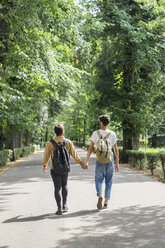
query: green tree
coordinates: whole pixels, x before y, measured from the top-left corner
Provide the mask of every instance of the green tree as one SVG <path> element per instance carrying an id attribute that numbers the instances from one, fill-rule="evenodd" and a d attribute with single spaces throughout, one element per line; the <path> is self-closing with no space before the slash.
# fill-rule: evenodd
<path id="1" fill-rule="evenodd" d="M 135 1 L 131 0 L 127 1 L 123 0 L 119 1 L 113 0 L 101 0 L 96 1 L 99 8 L 98 18 L 104 23 L 104 29 L 102 35 L 102 50 L 96 64 L 96 87 L 101 94 L 101 99 L 100 106 L 107 108 L 113 113 L 113 118 L 122 124 L 123 132 L 123 150 L 139 149 L 139 135 L 151 127 L 151 123 L 155 124 L 154 120 L 156 113 L 152 116 L 154 99 L 158 96 L 163 85 L 163 81 L 159 74 L 164 74 L 164 61 L 165 57 L 163 56 L 165 48 L 164 45 L 164 23 L 165 11 L 164 7 L 159 4 L 162 3 L 157 1 L 139 0 Z"/>
<path id="2" fill-rule="evenodd" d="M 75 83 L 75 79 L 80 75 L 80 70 L 72 66 L 75 64 L 73 60 L 74 56 L 74 44 L 72 44 L 73 37 L 75 40 L 73 29 L 76 22 L 74 14 L 78 11 L 73 1 L 52 1 L 40 0 L 34 1 L 30 0 L 24 1 L 3 1 L 0 6 L 1 14 L 0 18 L 3 25 L 1 27 L 1 36 L 0 45 L 2 53 L 1 60 L 0 77 L 0 135 L 1 133 L 0 146 L 2 150 L 4 139 L 10 138 L 9 132 L 11 129 L 13 135 L 18 132 L 30 133 L 34 136 L 34 129 L 39 130 L 43 119 L 41 116 L 43 106 L 51 105 L 51 98 L 56 102 L 65 95 L 68 89 Z"/>

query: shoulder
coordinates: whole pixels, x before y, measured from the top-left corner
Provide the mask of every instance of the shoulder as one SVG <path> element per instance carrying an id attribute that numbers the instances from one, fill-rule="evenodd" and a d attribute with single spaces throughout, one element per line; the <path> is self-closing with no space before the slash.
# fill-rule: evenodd
<path id="1" fill-rule="evenodd" d="M 99 130 L 95 130 L 94 132 L 93 130 L 92 137 L 94 134 L 94 136 L 98 134 Z"/>
<path id="2" fill-rule="evenodd" d="M 109 138 L 113 146 L 116 142 L 117 142 L 117 140 L 116 133 L 113 131 L 111 131 Z"/>
<path id="3" fill-rule="evenodd" d="M 68 138 L 64 138 L 64 141 L 67 143 L 72 144 L 73 142 L 69 139 Z"/>
<path id="4" fill-rule="evenodd" d="M 91 136 L 93 138 L 97 137 L 98 136 L 97 132 L 99 131 L 97 129 L 95 132 L 94 130 Z"/>
<path id="5" fill-rule="evenodd" d="M 110 136 L 116 137 L 116 133 L 113 131 L 109 130 L 110 132 Z"/>
<path id="6" fill-rule="evenodd" d="M 52 139 L 48 141 L 47 142 L 45 146 L 45 149 L 49 149 L 47 150 L 51 149 L 50 150 L 54 148 L 54 146 L 52 142 L 51 141 Z"/>
<path id="7" fill-rule="evenodd" d="M 65 138 L 66 146 L 70 146 L 69 147 L 73 146 L 73 142 L 69 139 Z"/>

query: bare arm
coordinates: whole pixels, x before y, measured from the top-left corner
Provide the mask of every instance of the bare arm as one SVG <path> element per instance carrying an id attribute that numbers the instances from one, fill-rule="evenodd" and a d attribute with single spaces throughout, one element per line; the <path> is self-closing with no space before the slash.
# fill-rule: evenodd
<path id="1" fill-rule="evenodd" d="M 90 146 L 89 146 L 86 158 L 85 163 L 86 168 L 88 165 L 88 160 L 93 150 L 94 142 L 91 140 Z"/>
<path id="2" fill-rule="evenodd" d="M 83 169 L 86 169 L 84 165 L 84 164 L 81 159 L 78 155 L 76 151 L 72 142 L 70 142 L 70 154 L 75 162 L 75 163 L 79 163 Z"/>
<path id="3" fill-rule="evenodd" d="M 118 147 L 116 142 L 113 147 L 114 147 L 115 159 L 116 163 L 115 170 L 117 173 L 119 170 L 119 152 Z"/>

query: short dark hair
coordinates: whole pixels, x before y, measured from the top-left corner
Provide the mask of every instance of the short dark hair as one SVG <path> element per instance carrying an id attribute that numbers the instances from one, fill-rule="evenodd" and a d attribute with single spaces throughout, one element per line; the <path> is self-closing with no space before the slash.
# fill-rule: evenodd
<path id="1" fill-rule="evenodd" d="M 55 126 L 54 129 L 56 135 L 59 136 L 61 135 L 64 128 L 64 125 L 63 124 L 59 124 Z"/>
<path id="2" fill-rule="evenodd" d="M 99 117 L 99 121 L 101 121 L 105 127 L 106 126 L 110 123 L 110 117 L 107 115 L 100 115 Z"/>

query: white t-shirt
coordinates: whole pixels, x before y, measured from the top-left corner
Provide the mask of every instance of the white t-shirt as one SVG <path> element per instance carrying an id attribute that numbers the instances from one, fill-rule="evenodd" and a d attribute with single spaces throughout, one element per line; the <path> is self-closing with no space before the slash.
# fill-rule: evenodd
<path id="1" fill-rule="evenodd" d="M 110 141 L 111 150 L 113 146 L 117 141 L 117 138 L 115 132 L 111 131 L 107 129 L 105 130 L 99 129 L 99 133 L 100 131 L 101 136 L 105 137 L 109 132 L 111 132 L 110 136 L 108 138 Z M 95 145 L 99 139 L 97 132 L 98 131 L 94 131 L 91 137 L 91 139 L 94 143 Z"/>

